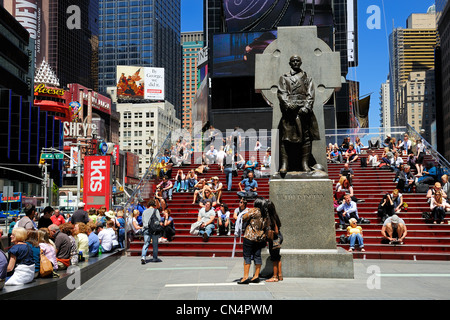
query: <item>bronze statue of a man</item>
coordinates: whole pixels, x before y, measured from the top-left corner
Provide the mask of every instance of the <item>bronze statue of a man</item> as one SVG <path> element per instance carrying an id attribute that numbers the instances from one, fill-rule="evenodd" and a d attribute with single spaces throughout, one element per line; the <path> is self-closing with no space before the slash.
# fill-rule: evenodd
<path id="1" fill-rule="evenodd" d="M 291 71 L 281 76 L 279 81 L 278 90 L 278 97 L 282 114 L 279 126 L 281 140 L 280 143 L 280 174 L 284 174 L 290 171 L 300 171 L 311 172 L 309 164 L 312 154 L 312 141 L 316 140 L 320 140 L 318 125 L 313 109 L 315 94 L 314 84 L 311 78 L 301 69 L 302 61 L 299 56 L 295 55 L 290 58 Z"/>

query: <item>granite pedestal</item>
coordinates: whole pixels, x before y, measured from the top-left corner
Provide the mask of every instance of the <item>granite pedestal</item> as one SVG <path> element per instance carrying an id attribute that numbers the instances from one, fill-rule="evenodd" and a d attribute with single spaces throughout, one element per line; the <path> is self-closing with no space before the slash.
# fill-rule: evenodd
<path id="1" fill-rule="evenodd" d="M 342 248 L 338 248 L 336 244 L 334 213 L 332 201 L 332 181 L 328 179 L 270 179 L 270 199 L 274 203 L 282 224 L 281 231 L 284 239 L 281 251 L 283 276 L 290 277 L 335 278 L 354 278 L 353 255 Z M 262 256 L 263 260 L 262 275 L 272 274 L 272 263 L 269 256 L 268 250 L 263 250 Z"/>

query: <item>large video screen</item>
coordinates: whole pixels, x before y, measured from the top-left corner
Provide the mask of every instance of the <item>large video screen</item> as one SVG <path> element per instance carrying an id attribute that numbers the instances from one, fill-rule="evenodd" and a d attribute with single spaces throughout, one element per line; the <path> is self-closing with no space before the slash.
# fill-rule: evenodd
<path id="1" fill-rule="evenodd" d="M 250 32 L 232 33 L 216 34 L 213 36 L 212 55 L 212 69 L 211 78 L 255 76 L 255 58 L 256 54 L 261 54 L 277 37 L 277 30 L 272 30 L 263 32 Z M 317 28 L 318 37 L 328 44 L 332 49 L 333 45 L 333 30 L 331 26 L 321 26 Z"/>
<path id="2" fill-rule="evenodd" d="M 233 32 L 267 30 L 274 29 L 279 26 L 301 26 L 314 25 L 318 26 L 325 25 L 333 25 L 332 8 L 332 0 L 298 0 L 294 1 L 286 0 L 251 0 L 245 1 L 227 0 L 223 0 L 223 7 L 227 32 Z"/>
<path id="3" fill-rule="evenodd" d="M 212 77 L 250 76 L 254 76 L 255 60 L 255 54 L 262 53 L 268 45 L 276 39 L 277 33 L 276 31 L 269 31 L 265 32 L 237 33 L 217 34 L 213 36 L 213 60 Z"/>

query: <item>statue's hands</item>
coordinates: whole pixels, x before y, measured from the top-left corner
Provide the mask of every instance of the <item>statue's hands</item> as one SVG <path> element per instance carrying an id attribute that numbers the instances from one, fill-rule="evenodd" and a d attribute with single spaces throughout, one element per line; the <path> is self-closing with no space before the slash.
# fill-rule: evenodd
<path id="1" fill-rule="evenodd" d="M 308 108 L 304 107 L 303 106 L 300 110 L 300 113 L 304 114 L 308 114 L 310 110 Z"/>
<path id="2" fill-rule="evenodd" d="M 290 110 L 295 110 L 296 107 L 295 104 L 291 103 L 287 103 L 287 109 Z"/>

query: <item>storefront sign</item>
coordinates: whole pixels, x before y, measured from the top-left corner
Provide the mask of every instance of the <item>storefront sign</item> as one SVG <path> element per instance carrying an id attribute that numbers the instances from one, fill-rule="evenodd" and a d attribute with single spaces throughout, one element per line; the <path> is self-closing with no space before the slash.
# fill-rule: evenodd
<path id="1" fill-rule="evenodd" d="M 106 113 L 111 115 L 111 99 L 92 90 L 91 94 L 92 108 Z M 68 84 L 70 94 L 74 100 L 77 100 L 81 103 L 79 100 L 79 94 L 80 88 L 82 91 L 82 99 L 83 104 L 87 106 L 89 102 L 88 99 L 89 99 L 88 88 L 83 86 L 79 84 Z"/>
<path id="2" fill-rule="evenodd" d="M 34 90 L 35 93 L 43 94 L 54 95 L 62 96 L 65 94 L 65 90 L 63 89 L 47 87 L 46 88 L 45 84 L 40 84 L 36 86 Z"/>
<path id="3" fill-rule="evenodd" d="M 67 121 L 63 123 L 64 137 L 87 137 L 88 129 L 91 128 L 91 133 L 95 135 L 97 128 L 96 124 L 79 123 L 71 122 L 67 122 Z"/>

